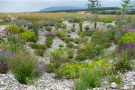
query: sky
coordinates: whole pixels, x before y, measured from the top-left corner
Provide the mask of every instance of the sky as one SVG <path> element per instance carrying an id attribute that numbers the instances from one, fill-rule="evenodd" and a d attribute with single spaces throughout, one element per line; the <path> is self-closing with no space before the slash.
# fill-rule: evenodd
<path id="1" fill-rule="evenodd" d="M 55 6 L 71 6 L 84 7 L 88 2 L 88 0 L 0 0 L 0 12 L 27 12 L 40 11 L 42 9 Z M 101 5 L 104 7 L 120 7 L 120 1 L 122 0 L 101 0 Z M 134 1 L 135 3 L 135 0 L 133 0 Z"/>

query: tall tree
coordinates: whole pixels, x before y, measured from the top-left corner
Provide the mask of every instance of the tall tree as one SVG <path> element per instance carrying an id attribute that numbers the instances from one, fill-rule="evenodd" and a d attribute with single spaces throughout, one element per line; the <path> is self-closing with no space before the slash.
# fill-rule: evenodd
<path id="1" fill-rule="evenodd" d="M 126 13 L 126 11 L 128 7 L 133 7 L 131 4 L 130 0 L 120 0 L 122 1 L 121 6 L 122 4 L 122 8 L 121 8 L 123 12 L 123 16 L 125 19 Z"/>
<path id="2" fill-rule="evenodd" d="M 90 8 L 90 10 L 93 15 L 94 18 L 94 14 L 96 13 L 96 8 L 100 7 L 101 6 L 100 2 L 102 1 L 96 0 L 88 0 L 89 3 L 87 4 L 88 8 L 89 10 Z"/>

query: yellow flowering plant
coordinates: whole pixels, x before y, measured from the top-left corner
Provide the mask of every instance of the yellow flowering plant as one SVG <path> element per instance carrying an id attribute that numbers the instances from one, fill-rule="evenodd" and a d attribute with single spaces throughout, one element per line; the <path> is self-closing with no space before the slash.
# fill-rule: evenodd
<path id="1" fill-rule="evenodd" d="M 112 64 L 107 61 L 103 60 L 98 60 L 100 61 L 95 61 L 92 63 L 79 63 L 73 62 L 62 66 L 58 71 L 57 75 L 60 75 L 57 77 L 66 78 L 71 78 L 69 79 L 77 78 L 82 74 L 84 70 L 86 70 L 90 71 L 94 70 L 98 68 L 100 72 L 101 71 L 103 70 L 106 74 L 108 71 L 110 66 L 111 68 Z"/>

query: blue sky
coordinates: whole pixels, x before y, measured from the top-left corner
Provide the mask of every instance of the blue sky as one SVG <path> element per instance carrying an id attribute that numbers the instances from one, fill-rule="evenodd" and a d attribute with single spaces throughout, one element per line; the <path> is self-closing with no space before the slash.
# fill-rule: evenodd
<path id="1" fill-rule="evenodd" d="M 88 0 L 0 0 L 0 12 L 25 12 L 38 11 L 44 8 L 55 6 L 74 6 L 83 7 L 87 4 Z M 119 8 L 120 4 L 120 1 L 122 0 L 101 0 L 102 2 L 102 6 L 107 7 L 112 7 L 112 6 L 116 7 L 118 6 Z"/>

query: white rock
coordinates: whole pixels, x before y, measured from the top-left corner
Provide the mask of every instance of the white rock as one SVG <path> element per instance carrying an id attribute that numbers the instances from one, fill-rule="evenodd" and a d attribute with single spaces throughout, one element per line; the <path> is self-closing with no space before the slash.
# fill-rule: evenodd
<path id="1" fill-rule="evenodd" d="M 123 90 L 127 90 L 128 89 L 126 85 L 123 87 Z"/>
<path id="2" fill-rule="evenodd" d="M 33 86 L 31 86 L 26 89 L 28 90 L 35 90 L 37 89 Z"/>
<path id="3" fill-rule="evenodd" d="M 111 88 L 116 89 L 118 85 L 114 82 L 112 83 L 111 84 Z"/>

